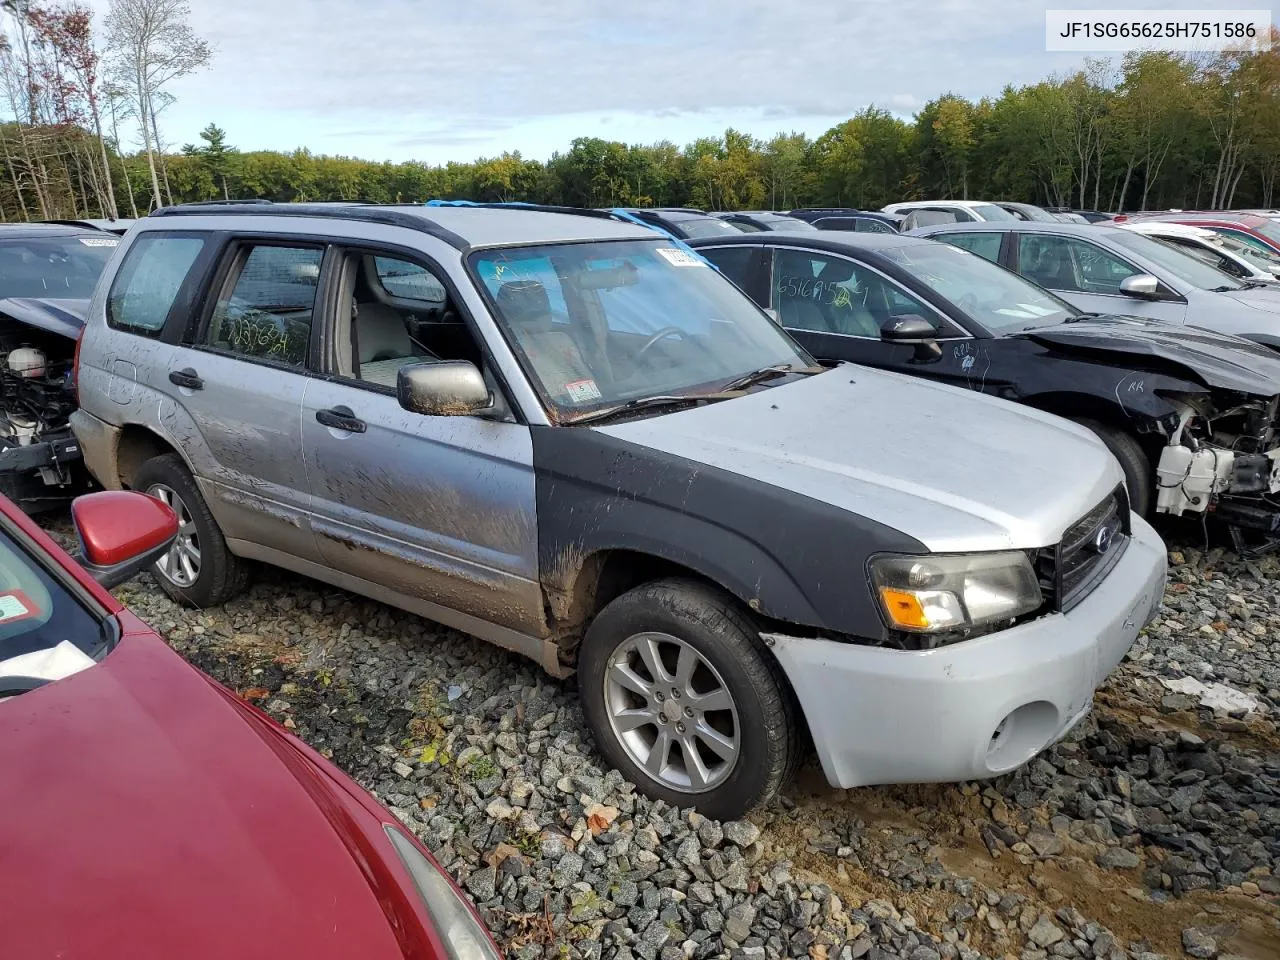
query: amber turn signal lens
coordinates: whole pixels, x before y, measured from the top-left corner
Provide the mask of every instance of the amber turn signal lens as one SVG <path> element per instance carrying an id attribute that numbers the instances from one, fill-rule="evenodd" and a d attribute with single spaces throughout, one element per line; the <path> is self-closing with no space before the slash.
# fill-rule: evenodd
<path id="1" fill-rule="evenodd" d="M 884 608 L 896 627 L 910 629 L 926 629 L 930 627 L 930 623 L 916 594 L 887 587 L 881 587 L 881 595 Z"/>

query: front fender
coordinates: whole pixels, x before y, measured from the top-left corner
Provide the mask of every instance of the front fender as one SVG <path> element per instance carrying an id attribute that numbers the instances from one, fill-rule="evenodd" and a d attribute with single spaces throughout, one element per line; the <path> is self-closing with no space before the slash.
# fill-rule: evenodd
<path id="1" fill-rule="evenodd" d="M 887 633 L 868 582 L 867 561 L 875 552 L 926 552 L 923 544 L 896 530 L 818 500 L 726 470 L 667 454 L 584 427 L 533 427 L 540 576 L 546 589 L 563 594 L 571 590 L 586 558 L 604 551 L 625 550 L 654 556 L 680 565 L 714 581 L 757 612 L 777 620 L 878 641 Z"/>

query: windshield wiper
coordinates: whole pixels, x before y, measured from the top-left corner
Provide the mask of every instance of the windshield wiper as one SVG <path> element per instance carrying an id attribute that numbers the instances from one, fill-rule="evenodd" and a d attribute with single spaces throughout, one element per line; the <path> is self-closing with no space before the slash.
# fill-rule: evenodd
<path id="1" fill-rule="evenodd" d="M 721 388 L 721 392 L 731 392 L 745 389 L 751 386 L 784 376 L 794 371 L 791 363 L 783 363 L 767 366 L 745 374 L 730 381 Z"/>
<path id="2" fill-rule="evenodd" d="M 1254 279 L 1243 281 L 1240 289 L 1261 289 L 1269 287 L 1268 283 Z"/>
<path id="3" fill-rule="evenodd" d="M 1243 284 L 1239 286 L 1222 285 L 1214 288 L 1211 288 L 1209 292 L 1221 293 L 1234 291 L 1240 289 L 1246 289 L 1250 288 L 1248 284 Z"/>
<path id="4" fill-rule="evenodd" d="M 719 394 L 701 395 L 657 395 L 632 399 L 617 405 L 587 414 L 567 422 L 569 426 L 600 422 L 616 416 L 643 409 L 687 405 L 709 400 L 724 399 Z"/>

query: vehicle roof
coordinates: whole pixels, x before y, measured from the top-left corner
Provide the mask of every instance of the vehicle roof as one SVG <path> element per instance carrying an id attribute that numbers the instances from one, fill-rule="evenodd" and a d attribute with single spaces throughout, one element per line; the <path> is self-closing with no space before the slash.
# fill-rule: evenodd
<path id="1" fill-rule="evenodd" d="M 1127 229 L 1133 232 L 1159 234 L 1192 238 L 1201 238 L 1215 236 L 1213 231 L 1187 224 L 1159 220 L 1151 221 L 1143 220 L 1127 221 L 1119 225 L 1119 229 Z"/>
<path id="2" fill-rule="evenodd" d="M 1091 238 L 1106 236 L 1110 232 L 1123 229 L 1120 225 L 1077 223 L 1056 221 L 983 221 L 981 222 L 951 223 L 925 226 L 909 231 L 909 235 L 924 236 L 942 232 L 976 232 L 1018 230 L 1061 234 Z"/>
<path id="3" fill-rule="evenodd" d="M 979 200 L 919 200 L 915 201 L 906 201 L 894 203 L 882 208 L 882 212 L 893 212 L 897 210 L 924 207 L 956 207 L 969 209 L 975 206 L 999 206 L 994 202 Z"/>
<path id="4" fill-rule="evenodd" d="M 101 236 L 102 231 L 92 227 L 81 227 L 62 224 L 30 223 L 9 223 L 0 225 L 0 241 L 19 239 Z"/>
<path id="5" fill-rule="evenodd" d="M 1129 215 L 1126 222 L 1146 221 L 1183 222 L 1189 221 L 1210 223 L 1237 224 L 1252 228 L 1271 222 L 1270 218 L 1247 213 L 1235 213 L 1227 211 L 1189 211 L 1185 212 L 1162 212 L 1153 214 Z"/>
<path id="6" fill-rule="evenodd" d="M 874 251 L 930 242 L 926 238 L 909 234 L 877 233 L 857 233 L 849 231 L 776 231 L 765 233 L 745 233 L 738 237 L 732 236 L 696 238 L 684 242 L 694 248 L 718 246 L 759 245 L 775 245 L 786 240 L 787 244 L 837 252 L 853 249 Z"/>
<path id="7" fill-rule="evenodd" d="M 225 218 L 231 220 L 246 218 L 299 218 L 372 222 L 421 230 L 446 241 L 458 248 L 594 240 L 656 239 L 653 230 L 624 222 L 594 211 L 566 212 L 568 208 L 557 209 L 515 206 L 453 206 L 337 204 L 195 204 L 161 209 L 139 223 L 170 230 L 173 224 L 156 224 L 157 220 L 190 216 Z"/>

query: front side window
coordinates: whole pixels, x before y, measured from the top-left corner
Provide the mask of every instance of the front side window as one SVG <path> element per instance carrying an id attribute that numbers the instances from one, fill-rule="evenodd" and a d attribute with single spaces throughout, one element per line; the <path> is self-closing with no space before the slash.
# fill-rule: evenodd
<path id="1" fill-rule="evenodd" d="M 994 263 L 999 263 L 1001 248 L 1004 234 L 996 232 L 978 232 L 974 233 L 951 233 L 939 234 L 936 238 L 978 255 Z"/>
<path id="2" fill-rule="evenodd" d="M 245 245 L 236 253 L 236 265 L 215 306 L 203 339 L 205 346 L 244 357 L 299 368 L 306 365 L 323 248 L 268 245 Z"/>
<path id="3" fill-rule="evenodd" d="M 748 290 L 748 273 L 753 255 L 758 248 L 735 246 L 733 247 L 718 247 L 701 250 L 702 255 L 715 264 L 722 274 L 731 280 L 742 290 Z"/>
<path id="4" fill-rule="evenodd" d="M 442 303 L 447 299 L 447 294 L 442 284 L 425 268 L 409 261 L 391 257 L 375 257 L 374 262 L 378 281 L 388 294 L 396 298 L 437 304 Z"/>
<path id="5" fill-rule="evenodd" d="M 879 339 L 884 324 L 891 319 L 907 315 L 919 315 L 939 325 L 936 315 L 931 308 L 871 268 L 842 257 L 806 251 L 778 249 L 775 256 L 774 279 L 775 303 L 782 326 L 798 330 Z"/>
<path id="6" fill-rule="evenodd" d="M 159 336 L 181 288 L 207 241 L 202 237 L 169 235 L 147 233 L 137 239 L 128 252 L 115 278 L 108 298 L 107 311 L 108 324 L 114 328 L 151 337 Z"/>
<path id="7" fill-rule="evenodd" d="M 1008 270 L 958 248 L 943 243 L 920 243 L 881 251 L 882 255 L 893 261 L 916 280 L 943 297 L 987 330 L 995 334 L 1057 324 L 1078 313 L 1073 307 Z"/>
<path id="8" fill-rule="evenodd" d="M 540 395 L 560 417 L 571 417 L 633 399 L 668 393 L 710 392 L 745 373 L 776 364 L 807 365 L 812 361 L 744 295 L 702 258 L 664 239 L 563 244 L 476 251 L 468 264 L 493 303 L 495 319 Z"/>
<path id="9" fill-rule="evenodd" d="M 1025 277 L 1047 289 L 1086 293 L 1119 295 L 1122 281 L 1141 272 L 1123 260 L 1094 244 L 1068 236 L 1041 234 L 1019 234 L 1019 272 Z M 1155 241 L 1146 240 L 1154 247 Z"/>

